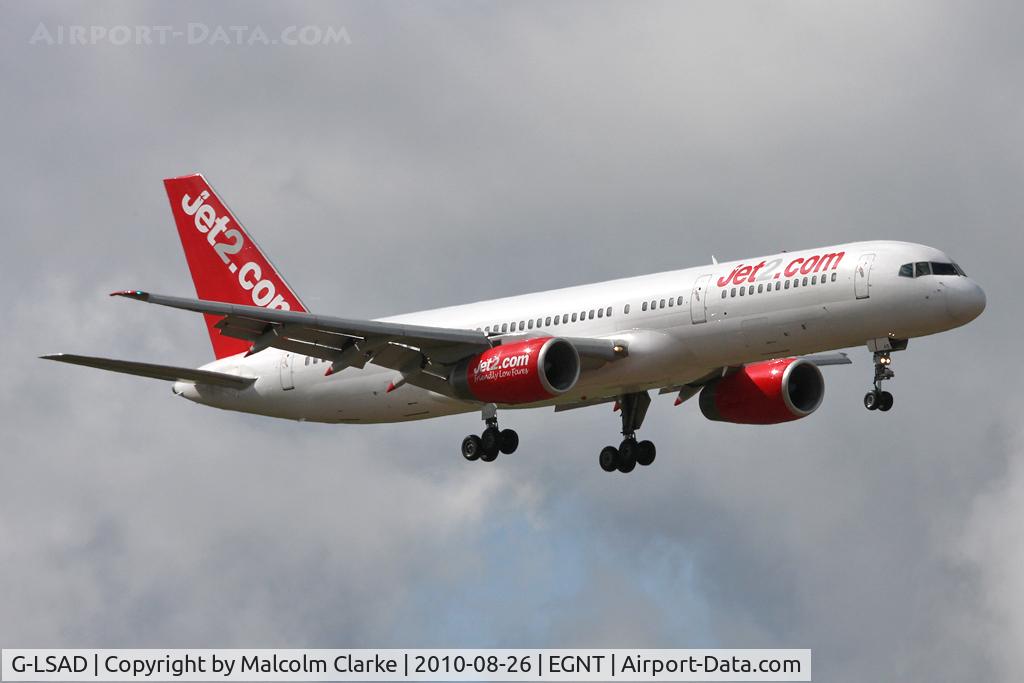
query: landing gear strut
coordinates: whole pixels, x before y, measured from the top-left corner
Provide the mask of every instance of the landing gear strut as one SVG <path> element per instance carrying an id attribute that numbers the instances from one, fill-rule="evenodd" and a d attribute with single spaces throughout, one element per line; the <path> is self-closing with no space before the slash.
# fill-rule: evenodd
<path id="1" fill-rule="evenodd" d="M 646 466 L 652 464 L 656 456 L 656 449 L 653 443 L 647 440 L 638 442 L 635 433 L 641 426 L 651 401 L 647 391 L 622 395 L 618 401 L 621 411 L 623 440 L 618 448 L 608 445 L 599 453 L 599 463 L 602 469 L 607 472 L 619 471 L 625 473 L 631 472 L 637 465 Z"/>
<path id="2" fill-rule="evenodd" d="M 518 434 L 512 429 L 501 430 L 498 426 L 497 411 L 495 404 L 488 404 L 483 408 L 481 416 L 486 426 L 481 436 L 469 435 L 463 440 L 461 449 L 463 457 L 467 460 L 472 461 L 479 459 L 485 462 L 493 462 L 497 457 L 498 453 L 511 454 L 516 450 L 519 444 Z"/>
<path id="3" fill-rule="evenodd" d="M 890 410 L 893 406 L 894 400 L 891 392 L 881 390 L 882 381 L 893 379 L 894 373 L 890 367 L 891 361 L 890 350 L 875 351 L 873 355 L 874 363 L 874 388 L 864 396 L 864 407 L 871 411 L 878 410 L 884 412 Z"/>

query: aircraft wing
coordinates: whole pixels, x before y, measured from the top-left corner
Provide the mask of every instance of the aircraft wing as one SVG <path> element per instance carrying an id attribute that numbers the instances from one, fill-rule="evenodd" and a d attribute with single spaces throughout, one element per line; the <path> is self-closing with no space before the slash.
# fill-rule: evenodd
<path id="1" fill-rule="evenodd" d="M 139 362 L 60 353 L 41 356 L 40 358 L 66 363 L 85 366 L 139 376 L 170 381 L 180 381 L 239 389 L 244 389 L 253 383 L 255 379 L 225 373 Z"/>
<path id="2" fill-rule="evenodd" d="M 129 290 L 111 294 L 149 303 L 197 312 L 221 318 L 214 326 L 224 335 L 250 341 L 253 353 L 271 347 L 320 358 L 331 363 L 329 373 L 349 367 L 362 367 L 369 362 L 398 371 L 409 382 L 440 393 L 449 393 L 446 367 L 468 356 L 491 348 L 495 342 L 482 331 L 414 325 L 392 322 L 340 318 L 309 313 L 184 298 Z M 623 342 L 602 339 L 570 338 L 588 369 L 625 356 Z"/>

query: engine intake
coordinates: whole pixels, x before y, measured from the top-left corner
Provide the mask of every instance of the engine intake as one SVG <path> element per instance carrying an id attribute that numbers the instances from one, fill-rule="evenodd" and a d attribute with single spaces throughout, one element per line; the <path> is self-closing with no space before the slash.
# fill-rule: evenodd
<path id="1" fill-rule="evenodd" d="M 578 352 L 570 342 L 562 338 L 544 337 L 500 345 L 459 362 L 452 371 L 449 380 L 457 396 L 472 400 L 505 404 L 522 404 L 540 401 L 565 393 L 574 387 L 580 375 L 580 360 Z"/>
<path id="2" fill-rule="evenodd" d="M 815 411 L 821 404 L 824 394 L 824 380 L 820 370 L 816 365 L 804 359 L 788 358 L 750 364 L 740 371 L 709 383 L 701 392 L 699 402 L 702 413 L 709 419 L 741 424 L 775 424 L 805 417 Z"/>

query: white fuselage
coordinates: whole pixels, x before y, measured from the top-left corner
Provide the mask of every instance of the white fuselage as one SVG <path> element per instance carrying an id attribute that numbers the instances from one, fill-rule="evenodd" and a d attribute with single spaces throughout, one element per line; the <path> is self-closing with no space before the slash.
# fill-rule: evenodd
<path id="1" fill-rule="evenodd" d="M 863 345 L 873 338 L 907 339 L 948 330 L 970 321 L 984 309 L 984 295 L 979 286 L 967 277 L 942 275 L 912 278 L 898 275 L 901 265 L 917 262 L 951 262 L 948 256 L 933 247 L 900 242 L 859 242 L 685 269 L 406 314 L 381 320 L 439 327 L 484 330 L 493 336 L 524 338 L 544 336 L 607 338 L 625 342 L 629 357 L 583 372 L 576 386 L 564 395 L 525 407 L 571 403 L 684 384 L 721 367 Z M 397 372 L 370 364 L 327 375 L 325 362 L 271 348 L 249 356 L 233 356 L 210 363 L 204 369 L 259 378 L 243 391 L 176 383 L 175 392 L 195 401 L 221 408 L 292 419 L 326 422 L 367 423 L 411 420 L 479 410 L 480 403 L 458 400 L 407 384 L 391 392 L 385 391 Z"/>

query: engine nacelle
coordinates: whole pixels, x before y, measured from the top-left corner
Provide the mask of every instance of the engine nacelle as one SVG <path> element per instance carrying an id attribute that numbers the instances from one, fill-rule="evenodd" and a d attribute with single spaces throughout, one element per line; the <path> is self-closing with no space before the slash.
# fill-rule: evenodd
<path id="1" fill-rule="evenodd" d="M 580 375 L 580 358 L 574 346 L 565 339 L 544 337 L 500 345 L 457 363 L 449 379 L 457 395 L 463 398 L 491 403 L 510 404 L 525 404 L 544 400 L 565 393 L 574 387 Z"/>
<path id="2" fill-rule="evenodd" d="M 756 363 L 746 366 L 740 371 L 709 383 L 701 392 L 699 402 L 701 410 L 708 419 L 743 424 L 775 424 L 805 417 L 815 411 L 821 404 L 824 393 L 824 381 L 820 369 L 814 364 L 804 359 L 788 358 Z"/>

